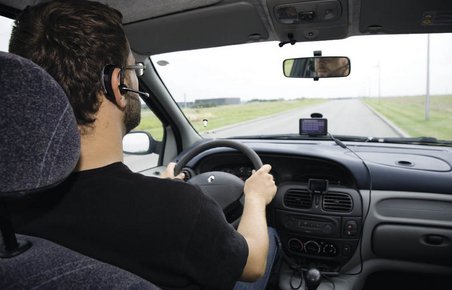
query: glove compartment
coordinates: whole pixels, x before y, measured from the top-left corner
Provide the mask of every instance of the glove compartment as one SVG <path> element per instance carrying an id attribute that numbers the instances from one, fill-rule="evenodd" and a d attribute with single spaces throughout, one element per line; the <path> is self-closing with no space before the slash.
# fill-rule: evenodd
<path id="1" fill-rule="evenodd" d="M 397 224 L 380 224 L 375 227 L 372 236 L 372 248 L 375 254 L 380 257 L 391 259 L 403 260 L 419 262 L 423 262 L 431 264 L 444 265 L 452 266 L 452 229 L 436 227 L 421 226 Z"/>

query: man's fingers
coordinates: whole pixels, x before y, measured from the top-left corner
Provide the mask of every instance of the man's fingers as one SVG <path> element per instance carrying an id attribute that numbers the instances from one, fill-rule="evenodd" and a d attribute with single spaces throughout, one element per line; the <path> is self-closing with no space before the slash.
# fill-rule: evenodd
<path id="1" fill-rule="evenodd" d="M 176 165 L 176 163 L 174 162 L 170 162 L 167 166 L 167 170 L 168 170 L 174 173 L 174 169 Z"/>
<path id="2" fill-rule="evenodd" d="M 265 164 L 257 171 L 265 173 L 269 173 L 270 172 L 272 167 L 270 166 L 272 165 L 266 164 Z"/>
<path id="3" fill-rule="evenodd" d="M 160 176 L 162 178 L 171 178 L 171 179 L 175 178 L 180 179 L 182 179 L 186 176 L 182 173 L 180 173 L 176 176 L 174 176 L 175 172 L 174 171 L 176 164 L 175 162 L 170 162 L 167 166 L 165 170 Z"/>

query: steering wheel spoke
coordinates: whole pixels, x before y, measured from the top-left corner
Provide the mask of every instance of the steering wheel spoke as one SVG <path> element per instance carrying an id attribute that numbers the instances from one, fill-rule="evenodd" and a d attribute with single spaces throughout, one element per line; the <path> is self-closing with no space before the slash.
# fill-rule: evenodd
<path id="1" fill-rule="evenodd" d="M 231 223 L 237 220 L 241 215 L 243 208 L 243 195 L 244 181 L 232 174 L 219 171 L 212 171 L 199 174 L 191 177 L 187 182 L 199 187 L 205 194 L 211 196 L 222 208 L 226 216 L 227 220 Z M 244 154 L 252 163 L 257 171 L 263 164 L 257 153 L 248 146 L 239 142 L 227 139 L 213 139 L 202 143 L 194 147 L 184 154 L 176 165 L 174 170 L 176 175 L 180 173 L 191 159 L 201 153 L 207 150 L 220 147 L 227 147 L 235 149 Z M 193 174 L 193 170 L 189 170 Z"/>

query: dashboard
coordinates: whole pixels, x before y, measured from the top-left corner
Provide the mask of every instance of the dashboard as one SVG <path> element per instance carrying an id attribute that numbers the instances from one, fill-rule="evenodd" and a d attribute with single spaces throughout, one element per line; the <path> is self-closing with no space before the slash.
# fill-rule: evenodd
<path id="1" fill-rule="evenodd" d="M 259 155 L 264 164 L 272 164 L 272 174 L 278 187 L 277 194 L 267 210 L 269 224 L 277 229 L 285 252 L 289 258 L 296 260 L 296 263 L 307 265 L 315 264 L 316 268 L 324 272 L 338 272 L 344 264 L 348 262 L 357 248 L 362 225 L 362 201 L 353 176 L 345 167 L 333 161 L 312 157 L 268 153 Z M 243 180 L 247 179 L 252 173 L 253 168 L 249 161 L 238 152 L 224 152 L 207 156 L 200 161 L 196 167 L 196 174 L 211 171 L 221 171 L 236 175 Z"/>
<path id="2" fill-rule="evenodd" d="M 269 225 L 275 228 L 280 236 L 286 263 L 304 268 L 315 267 L 325 274 L 347 274 L 372 273 L 376 269 L 387 267 L 408 270 L 426 262 L 434 266 L 435 271 L 450 273 L 452 268 L 452 212 L 452 148 L 394 144 L 376 144 L 350 143 L 344 149 L 331 142 L 317 142 L 254 140 L 239 140 L 255 150 L 264 163 L 271 164 L 273 175 L 278 188 L 275 198 L 267 208 L 267 220 Z M 244 180 L 249 177 L 254 168 L 245 156 L 231 148 L 215 148 L 200 154 L 186 165 L 196 174 L 212 171 L 221 171 L 233 174 Z M 406 261 L 415 263 L 407 265 Z"/>

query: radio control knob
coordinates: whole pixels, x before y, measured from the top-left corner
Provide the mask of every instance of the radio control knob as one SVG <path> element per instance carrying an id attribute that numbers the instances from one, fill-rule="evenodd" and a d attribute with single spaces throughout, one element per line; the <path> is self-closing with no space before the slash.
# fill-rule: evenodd
<path id="1" fill-rule="evenodd" d="M 304 246 L 305 247 L 305 251 L 309 254 L 319 254 L 321 250 L 320 246 L 316 241 L 310 240 L 306 242 Z"/>
<path id="2" fill-rule="evenodd" d="M 332 244 L 326 244 L 323 249 L 323 253 L 329 256 L 333 256 L 336 255 L 337 249 L 336 251 L 336 247 Z"/>
<path id="3" fill-rule="evenodd" d="M 302 251 L 303 247 L 303 243 L 299 240 L 295 238 L 293 238 L 288 241 L 288 246 L 291 251 L 296 252 L 298 253 Z"/>

